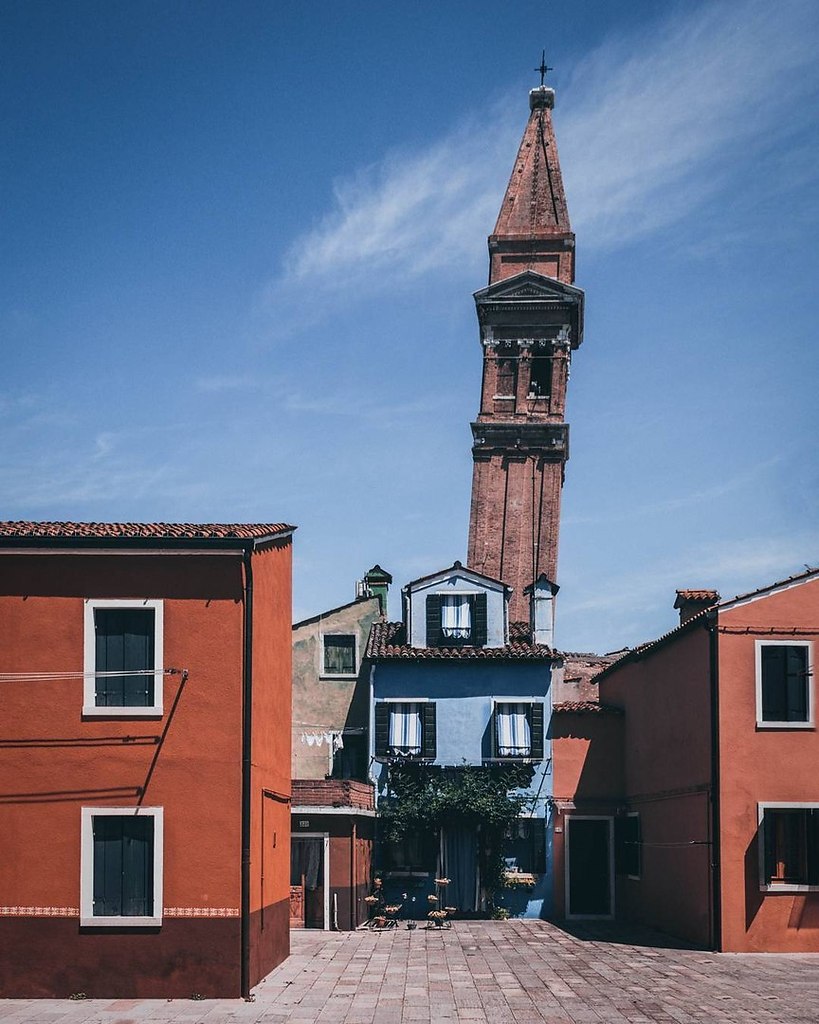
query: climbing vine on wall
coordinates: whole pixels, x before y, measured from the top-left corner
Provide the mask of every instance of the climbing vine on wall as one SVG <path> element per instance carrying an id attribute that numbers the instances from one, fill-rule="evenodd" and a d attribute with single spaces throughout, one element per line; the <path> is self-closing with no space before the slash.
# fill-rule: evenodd
<path id="1" fill-rule="evenodd" d="M 535 768 L 528 764 L 461 765 L 455 768 L 396 761 L 388 766 L 387 794 L 378 802 L 384 837 L 388 842 L 397 842 L 419 831 L 437 830 L 448 824 L 474 828 L 480 839 L 481 871 L 484 887 L 489 893 L 502 883 L 502 844 L 506 833 L 531 804 L 531 796 L 513 791 L 529 788 Z"/>

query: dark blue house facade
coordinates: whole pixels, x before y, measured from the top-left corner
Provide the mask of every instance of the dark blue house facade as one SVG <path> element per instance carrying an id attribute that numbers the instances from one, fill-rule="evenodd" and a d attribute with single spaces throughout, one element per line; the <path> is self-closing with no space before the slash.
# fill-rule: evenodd
<path id="1" fill-rule="evenodd" d="M 549 810 L 552 793 L 550 724 L 552 669 L 557 660 L 550 645 L 555 587 L 543 577 L 528 589 L 532 614 L 529 623 L 508 623 L 509 587 L 456 562 L 452 567 L 411 582 L 403 590 L 403 622 L 374 624 L 368 645 L 371 691 L 370 755 L 371 773 L 381 809 L 396 798 L 391 786 L 391 772 L 404 765 L 418 766 L 417 770 L 443 773 L 484 772 L 505 778 L 504 771 L 519 784 L 510 794 L 522 798 L 519 816 L 505 828 L 502 845 L 504 883 L 489 890 L 482 866 L 482 847 L 488 834 L 480 822 L 459 820 L 458 814 L 420 827 L 400 844 L 381 842 L 375 859 L 387 890 L 421 918 L 436 878 L 450 879 L 444 899 L 462 913 L 480 913 L 502 906 L 515 916 L 544 917 L 551 913 L 551 852 Z"/>

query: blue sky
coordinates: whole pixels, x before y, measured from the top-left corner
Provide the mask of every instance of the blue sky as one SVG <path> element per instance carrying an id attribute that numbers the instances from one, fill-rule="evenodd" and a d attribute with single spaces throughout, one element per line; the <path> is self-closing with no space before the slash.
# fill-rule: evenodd
<path id="1" fill-rule="evenodd" d="M 819 224 L 819 5 L 809 0 L 707 2 L 520 1 L 502 8 L 488 0 L 384 2 L 6 2 L 0 8 L 0 342 L 0 516 L 10 519 L 293 521 L 296 525 L 294 617 L 299 618 L 350 599 L 355 579 L 376 561 L 394 574 L 396 585 L 465 556 L 471 472 L 469 421 L 477 414 L 481 356 L 472 293 L 487 282 L 487 244 L 526 119 L 541 46 L 546 47 L 557 97 L 555 122 L 587 311 L 586 339 L 573 361 L 569 403 L 573 447 L 565 478 L 557 639 L 563 648 L 608 650 L 650 638 L 675 624 L 674 587 L 715 586 L 727 597 L 819 563 L 817 228 Z"/>

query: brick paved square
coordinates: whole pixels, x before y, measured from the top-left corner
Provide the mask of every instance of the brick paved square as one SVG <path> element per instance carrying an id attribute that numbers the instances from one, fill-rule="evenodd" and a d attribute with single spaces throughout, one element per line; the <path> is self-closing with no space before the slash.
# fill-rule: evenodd
<path id="1" fill-rule="evenodd" d="M 257 987 L 253 1003 L 236 1000 L 174 1000 L 0 1001 L 0 1020 L 5 1024 L 292 1024 L 640 1024 L 816 1024 L 819 1001 L 819 954 L 784 955 L 718 954 L 680 947 L 658 935 L 620 934 L 614 929 L 573 929 L 571 934 L 548 922 L 514 920 L 503 922 L 460 922 L 442 936 L 425 930 L 351 933 L 293 932 L 293 955 Z"/>

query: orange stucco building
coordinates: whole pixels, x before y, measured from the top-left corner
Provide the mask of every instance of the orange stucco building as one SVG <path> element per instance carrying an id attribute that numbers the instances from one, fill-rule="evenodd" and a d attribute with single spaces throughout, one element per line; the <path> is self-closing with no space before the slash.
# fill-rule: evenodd
<path id="1" fill-rule="evenodd" d="M 660 639 L 629 652 L 598 675 L 600 702 L 623 711 L 622 761 L 613 771 L 622 774 L 622 792 L 607 811 L 623 838 L 611 861 L 616 917 L 642 922 L 699 944 L 730 952 L 819 952 L 819 737 L 816 726 L 815 654 L 819 631 L 819 570 L 812 570 L 722 603 L 715 591 L 677 592 L 682 624 Z"/>
<path id="2" fill-rule="evenodd" d="M 291 527 L 284 524 L 235 525 L 0 523 L 0 665 L 4 702 L 0 758 L 0 936 L 0 994 L 7 997 L 64 997 L 80 992 L 99 997 L 237 996 L 246 992 L 289 953 L 288 909 L 289 895 Z"/>

